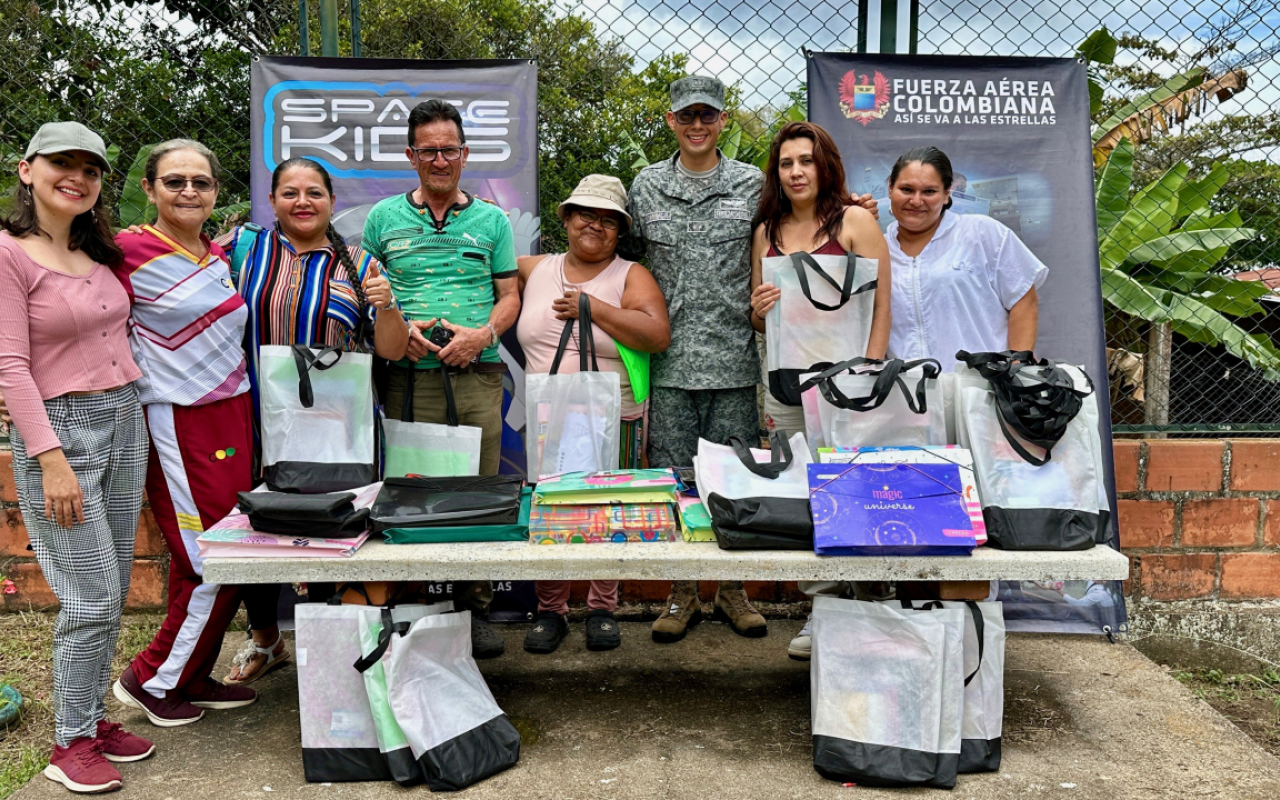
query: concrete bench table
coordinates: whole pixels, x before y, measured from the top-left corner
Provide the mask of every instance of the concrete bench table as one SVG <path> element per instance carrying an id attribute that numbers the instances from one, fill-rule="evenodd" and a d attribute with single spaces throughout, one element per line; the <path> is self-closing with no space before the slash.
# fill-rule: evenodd
<path id="1" fill-rule="evenodd" d="M 351 558 L 207 558 L 204 563 L 204 579 L 223 584 L 354 581 L 583 579 L 612 580 L 738 580 L 761 581 L 830 580 L 978 582 L 993 580 L 1122 580 L 1129 576 L 1129 560 L 1122 554 L 1105 545 L 1077 552 L 1011 552 L 981 546 L 970 557 L 821 557 L 806 551 L 723 551 L 713 543 L 606 543 L 534 546 L 524 542 L 497 542 L 397 545 L 370 540 Z"/>

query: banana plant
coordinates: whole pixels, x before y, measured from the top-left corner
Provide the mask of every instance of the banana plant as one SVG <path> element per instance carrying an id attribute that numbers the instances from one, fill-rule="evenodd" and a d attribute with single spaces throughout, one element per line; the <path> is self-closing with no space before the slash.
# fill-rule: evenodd
<path id="1" fill-rule="evenodd" d="M 1236 209 L 1217 214 L 1210 209 L 1210 202 L 1228 179 L 1228 170 L 1218 163 L 1200 180 L 1188 180 L 1188 166 L 1182 162 L 1131 196 L 1134 145 L 1126 138 L 1116 143 L 1096 184 L 1096 201 L 1100 261 L 1104 301 L 1125 314 L 1151 323 L 1156 331 L 1176 332 L 1190 340 L 1207 345 L 1219 345 L 1264 373 L 1271 380 L 1280 380 L 1280 351 L 1268 336 L 1246 332 L 1236 320 L 1266 313 L 1259 300 L 1271 290 L 1260 281 L 1243 281 L 1213 271 L 1233 244 L 1254 238 L 1256 231 L 1245 227 Z M 1168 363 L 1147 364 L 1149 393 L 1152 375 L 1167 387 Z"/>

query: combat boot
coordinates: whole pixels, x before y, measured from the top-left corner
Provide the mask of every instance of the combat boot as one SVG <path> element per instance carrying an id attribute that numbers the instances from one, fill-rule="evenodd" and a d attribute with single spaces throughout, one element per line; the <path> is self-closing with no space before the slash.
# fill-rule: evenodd
<path id="1" fill-rule="evenodd" d="M 693 581 L 677 581 L 673 583 L 670 595 L 666 602 L 666 610 L 652 625 L 652 640 L 657 643 L 674 643 L 683 639 L 688 630 L 702 621 L 701 602 L 697 595 L 697 584 Z"/>
<path id="2" fill-rule="evenodd" d="M 737 634 L 751 638 L 765 637 L 768 632 L 766 619 L 754 609 L 747 597 L 741 581 L 723 581 L 719 583 L 715 601 L 714 618 L 720 621 L 727 622 Z"/>

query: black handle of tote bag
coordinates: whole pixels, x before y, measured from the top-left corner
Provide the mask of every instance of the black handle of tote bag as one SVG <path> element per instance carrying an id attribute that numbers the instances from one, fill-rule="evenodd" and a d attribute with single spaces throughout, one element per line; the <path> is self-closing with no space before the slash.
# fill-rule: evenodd
<path id="1" fill-rule="evenodd" d="M 853 285 L 855 278 L 857 256 L 852 253 L 847 254 L 847 263 L 843 284 L 839 283 L 819 265 L 815 258 L 808 252 L 801 251 L 790 254 L 791 263 L 800 283 L 803 294 L 815 308 L 826 311 L 834 311 L 840 309 L 855 295 L 874 290 L 877 286 L 877 280 L 870 281 L 854 290 Z M 840 293 L 840 301 L 834 305 L 823 303 L 814 299 L 808 278 L 806 267 L 811 270 Z"/>
<path id="2" fill-rule="evenodd" d="M 391 637 L 395 632 L 404 637 L 411 626 L 409 622 L 393 622 L 390 608 L 381 608 L 381 615 L 382 624 L 375 649 L 367 656 L 361 657 L 352 665 L 359 673 L 364 673 L 382 658 L 388 648 Z"/>
<path id="3" fill-rule="evenodd" d="M 291 347 L 299 377 L 299 400 L 304 408 L 312 408 L 314 404 L 314 395 L 309 372 L 312 368 L 321 371 L 327 370 L 340 362 L 343 352 L 339 347 L 333 346 L 322 347 L 313 353 L 311 348 L 306 345 L 296 344 Z M 324 361 L 325 357 L 331 353 L 334 357 L 331 361 Z"/>
<path id="4" fill-rule="evenodd" d="M 978 644 L 978 662 L 973 672 L 965 677 L 963 685 L 967 687 L 980 671 L 983 662 L 985 641 L 985 621 L 976 602 L 971 600 L 965 600 L 964 602 L 974 620 Z M 937 610 L 945 608 L 940 601 L 924 601 L 918 609 L 911 600 L 904 599 L 900 601 L 902 608 L 910 610 Z"/>
<path id="5" fill-rule="evenodd" d="M 734 450 L 743 466 L 757 476 L 771 480 L 776 479 L 794 463 L 794 457 L 789 442 L 784 432 L 776 430 L 770 434 L 770 464 L 758 463 L 751 454 L 750 449 L 740 437 L 730 437 L 728 443 Z"/>
<path id="6" fill-rule="evenodd" d="M 459 420 L 448 366 L 442 361 L 440 367 L 445 398 L 447 426 L 459 427 Z M 407 371 L 405 388 L 402 403 L 400 420 L 407 422 L 415 422 L 414 403 L 414 389 L 417 370 L 412 365 Z"/>
<path id="7" fill-rule="evenodd" d="M 590 300 L 587 294 L 579 292 L 579 348 L 580 371 L 585 372 L 591 371 L 600 372 L 596 355 L 590 307 Z M 571 318 L 566 321 L 549 373 L 556 375 L 572 336 L 572 332 L 575 320 Z"/>

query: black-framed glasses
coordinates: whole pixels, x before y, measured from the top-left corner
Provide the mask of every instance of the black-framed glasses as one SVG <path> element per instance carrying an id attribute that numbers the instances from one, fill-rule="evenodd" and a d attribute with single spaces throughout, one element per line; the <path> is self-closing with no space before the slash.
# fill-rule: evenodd
<path id="1" fill-rule="evenodd" d="M 583 209 L 577 209 L 576 213 L 582 221 L 588 225 L 598 222 L 602 228 L 611 231 L 616 231 L 620 229 L 620 220 L 612 216 L 604 216 L 594 211 Z"/>
<path id="2" fill-rule="evenodd" d="M 457 161 L 462 157 L 463 151 L 463 147 L 451 147 L 437 148 L 428 147 L 424 148 L 410 148 L 418 159 L 422 161 L 433 162 L 436 158 L 437 154 L 443 155 L 444 159 L 450 162 Z"/>
<path id="3" fill-rule="evenodd" d="M 693 123 L 696 119 L 700 119 L 703 124 L 708 125 L 713 124 L 721 116 L 721 111 L 713 108 L 704 108 L 699 111 L 685 108 L 673 113 L 677 122 L 683 125 L 688 125 Z"/>
<path id="4" fill-rule="evenodd" d="M 156 181 L 168 191 L 175 193 L 181 192 L 189 185 L 198 193 L 207 193 L 215 190 L 218 185 L 217 181 L 207 176 L 198 176 L 190 178 L 174 175 L 168 175 L 160 178 Z"/>

